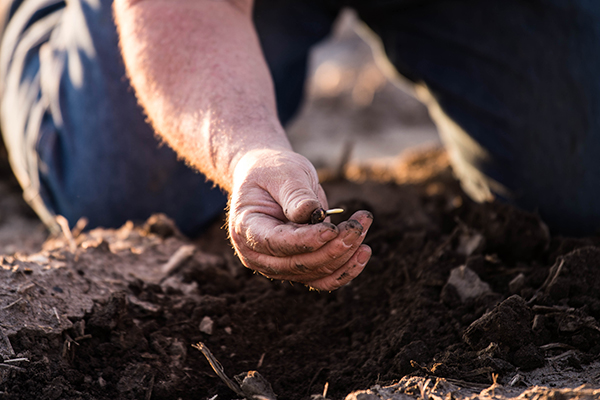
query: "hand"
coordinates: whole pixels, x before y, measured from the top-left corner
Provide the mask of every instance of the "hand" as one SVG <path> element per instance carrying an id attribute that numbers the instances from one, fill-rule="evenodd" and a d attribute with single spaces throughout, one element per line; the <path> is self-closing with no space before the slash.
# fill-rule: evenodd
<path id="1" fill-rule="evenodd" d="M 233 187 L 230 200 L 229 227 L 231 241 L 239 257 L 244 265 L 270 278 L 300 282 L 316 289 L 332 291 L 348 283 L 362 272 L 371 255 L 370 247 L 362 243 L 372 222 L 372 215 L 367 211 L 356 212 L 350 219 L 336 226 L 328 221 L 308 226 L 311 213 L 319 207 L 327 209 L 327 200 L 314 168 L 307 159 L 292 151 L 266 150 L 255 150 L 245 154 L 235 167 Z"/>

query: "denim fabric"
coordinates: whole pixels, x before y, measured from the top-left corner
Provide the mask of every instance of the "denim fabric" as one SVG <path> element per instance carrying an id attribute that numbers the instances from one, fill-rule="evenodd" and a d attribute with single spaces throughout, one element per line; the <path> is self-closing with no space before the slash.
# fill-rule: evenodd
<path id="1" fill-rule="evenodd" d="M 448 149 L 454 169 L 467 192 L 477 199 L 501 198 L 530 211 L 537 211 L 554 231 L 569 234 L 588 234 L 600 231 L 600 115 L 600 2 L 591 0 L 531 0 L 469 1 L 423 1 L 417 5 L 399 6 L 393 1 L 358 2 L 360 16 L 380 36 L 389 58 L 399 72 L 415 82 L 417 95 L 424 99 Z"/>
<path id="2" fill-rule="evenodd" d="M 38 190 L 49 212 L 64 215 L 72 225 L 82 216 L 89 218 L 89 226 L 117 227 L 129 219 L 141 221 L 157 211 L 173 217 L 183 232 L 192 235 L 197 233 L 222 212 L 226 204 L 226 196 L 202 175 L 187 167 L 170 148 L 159 143 L 139 106 L 126 78 L 117 43 L 117 34 L 112 20 L 111 1 L 88 1 L 24 0 L 11 18 L 3 37 L 0 69 L 5 87 L 2 100 L 2 129 L 12 165 L 30 203 Z"/>
<path id="3" fill-rule="evenodd" d="M 554 231 L 572 234 L 589 234 L 600 229 L 600 205 L 595 200 L 600 192 L 600 73 L 600 2 L 589 0 L 505 0 L 501 1 L 437 0 L 278 0 L 256 0 L 254 20 L 275 84 L 280 119 L 285 123 L 295 113 L 302 96 L 308 49 L 327 35 L 340 8 L 350 5 L 379 37 L 392 65 L 409 80 L 415 92 L 428 106 L 449 151 L 454 168 L 467 192 L 477 200 L 501 199 L 540 213 Z M 148 126 L 125 77 L 108 0 L 14 0 L 0 47 L 1 125 L 13 167 L 27 198 L 42 217 L 45 209 L 65 215 L 72 224 L 81 216 L 88 216 L 91 226 L 116 226 L 128 219 L 140 220 L 157 211 L 172 216 L 187 234 L 199 232 L 224 206 L 226 197 L 201 175 L 189 170 L 166 146 L 161 147 Z"/>

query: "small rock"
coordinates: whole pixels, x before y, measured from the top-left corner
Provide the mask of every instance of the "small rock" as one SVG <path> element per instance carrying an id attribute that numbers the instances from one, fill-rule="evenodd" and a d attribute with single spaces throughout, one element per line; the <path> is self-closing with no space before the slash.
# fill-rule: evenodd
<path id="1" fill-rule="evenodd" d="M 509 282 L 509 291 L 513 294 L 518 294 L 525 285 L 526 281 L 525 275 L 523 273 L 519 273 L 518 275 Z"/>
<path id="2" fill-rule="evenodd" d="M 209 335 L 212 335 L 214 326 L 214 322 L 213 321 L 210 317 L 206 316 L 201 320 L 199 327 L 200 331 Z"/>
<path id="3" fill-rule="evenodd" d="M 251 371 L 234 376 L 234 378 L 239 384 L 241 389 L 248 399 L 261 398 L 267 400 L 276 400 L 277 396 L 273 391 L 271 384 L 256 371 Z"/>
<path id="4" fill-rule="evenodd" d="M 452 285 L 455 289 L 462 302 L 472 298 L 476 298 L 484 294 L 492 293 L 490 286 L 487 283 L 483 282 L 475 272 L 463 265 L 463 266 L 452 269 L 446 285 Z"/>
<path id="5" fill-rule="evenodd" d="M 232 328 L 230 327 L 225 327 L 224 329 L 227 334 L 231 335 L 232 333 Z"/>
<path id="6" fill-rule="evenodd" d="M 183 281 L 182 277 L 178 275 L 174 275 L 169 277 L 162 282 L 160 286 L 163 292 L 167 294 L 180 294 L 191 295 L 198 292 L 198 284 L 195 280 L 190 283 L 187 283 Z"/>

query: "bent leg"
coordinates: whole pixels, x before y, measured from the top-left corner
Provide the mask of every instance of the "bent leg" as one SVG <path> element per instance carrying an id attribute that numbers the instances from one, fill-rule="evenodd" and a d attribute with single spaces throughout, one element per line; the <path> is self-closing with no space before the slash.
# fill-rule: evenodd
<path id="1" fill-rule="evenodd" d="M 498 2 L 477 2 L 452 0 L 431 2 L 377 1 L 357 5 L 360 15 L 381 38 L 389 59 L 400 73 L 414 82 L 416 92 L 427 104 L 450 154 L 453 166 L 466 191 L 477 200 L 504 199 L 531 211 L 538 211 L 551 229 L 570 234 L 589 234 L 600 229 L 600 161 L 600 76 L 600 4 L 583 1 L 548 1 L 543 3 L 512 0 Z"/>
<path id="2" fill-rule="evenodd" d="M 146 121 L 126 78 L 118 47 L 116 30 L 112 21 L 111 2 L 26 0 L 16 10 L 9 22 L 2 43 L 2 81 L 6 83 L 2 101 L 2 128 L 12 164 L 30 202 L 39 192 L 49 212 L 64 215 L 72 225 L 81 217 L 88 217 L 90 227 L 100 226 L 115 227 L 129 219 L 142 221 L 154 212 L 163 212 L 173 218 L 185 233 L 195 234 L 222 211 L 226 203 L 226 197 L 201 175 L 186 167 L 168 147 L 160 145 Z"/>
<path id="3" fill-rule="evenodd" d="M 64 215 L 72 225 L 82 215 L 90 219 L 90 226 L 118 226 L 128 219 L 142 220 L 155 212 L 163 212 L 174 218 L 185 233 L 195 233 L 222 211 L 226 201 L 225 196 L 201 175 L 186 167 L 169 148 L 160 145 L 151 128 L 146 122 L 126 79 L 118 48 L 116 31 L 112 22 L 111 2 L 103 1 L 95 8 L 86 1 L 71 1 L 68 6 L 62 1 L 30 1 L 23 2 L 11 18 L 2 42 L 2 62 L 5 86 L 2 102 L 2 128 L 14 170 L 25 191 L 26 199 L 31 203 L 40 193 L 50 212 Z M 39 201 L 34 208 L 41 214 Z"/>

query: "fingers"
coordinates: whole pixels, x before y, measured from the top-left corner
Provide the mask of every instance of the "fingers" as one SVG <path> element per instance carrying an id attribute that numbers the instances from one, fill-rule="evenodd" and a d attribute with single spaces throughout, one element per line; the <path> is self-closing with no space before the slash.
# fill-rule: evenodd
<path id="1" fill-rule="evenodd" d="M 237 212 L 229 219 L 231 236 L 235 245 L 245 246 L 257 253 L 278 257 L 282 257 L 315 251 L 319 249 L 338 235 L 338 228 L 329 222 L 312 225 L 289 223 L 281 223 L 286 219 L 277 203 L 274 203 L 271 197 L 266 197 L 263 190 L 255 188 L 246 192 L 246 199 L 251 197 L 255 200 L 252 205 L 241 206 L 237 205 Z M 327 201 L 321 186 L 319 185 L 318 195 L 321 199 L 319 203 L 327 206 Z"/>
<path id="2" fill-rule="evenodd" d="M 279 220 L 260 214 L 253 214 L 245 223 L 246 227 L 243 231 L 242 235 L 246 237 L 246 246 L 256 253 L 277 257 L 283 257 L 312 252 L 317 250 L 330 241 L 338 236 L 339 231 L 337 227 L 333 224 L 326 222 L 314 225 L 299 225 L 290 223 L 282 224 Z"/>
<path id="3" fill-rule="evenodd" d="M 322 290 L 332 290 L 349 282 L 361 272 L 372 253 L 369 247 L 361 245 L 372 222 L 372 215 L 366 211 L 357 212 L 347 221 L 336 226 L 328 222 L 311 225 L 307 225 L 314 210 L 318 208 L 328 209 L 327 200 L 314 168 L 306 158 L 292 152 L 282 151 L 261 150 L 247 153 L 235 165 L 233 185 L 231 192 L 229 220 L 229 230 L 232 243 L 244 265 L 272 278 L 302 282 Z"/>
<path id="4" fill-rule="evenodd" d="M 315 281 L 325 277 L 337 271 L 351 259 L 361 244 L 372 222 L 372 214 L 366 211 L 359 211 L 353 215 L 351 220 L 341 223 L 338 227 L 339 235 L 315 251 L 298 254 L 286 257 L 278 257 L 267 254 L 262 254 L 246 248 L 247 251 L 241 250 L 240 252 L 245 265 L 262 273 L 272 278 L 297 281 L 305 283 Z M 323 223 L 312 226 L 327 225 Z"/>
<path id="5" fill-rule="evenodd" d="M 347 284 L 355 278 L 362 272 L 370 258 L 373 250 L 367 245 L 361 245 L 348 262 L 332 274 L 320 279 L 306 283 L 311 287 L 318 290 L 331 291 L 339 288 Z"/>

